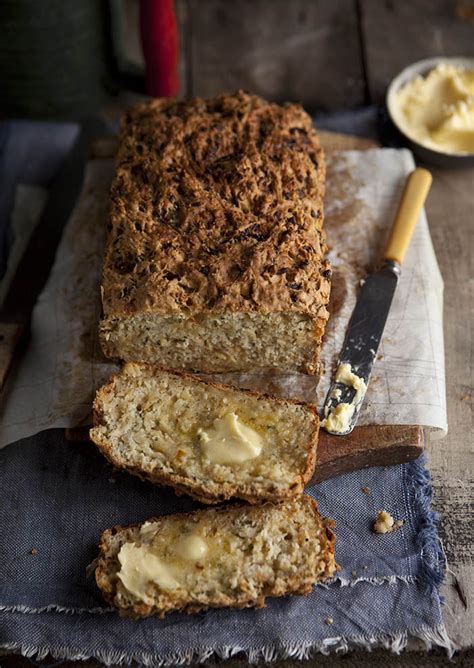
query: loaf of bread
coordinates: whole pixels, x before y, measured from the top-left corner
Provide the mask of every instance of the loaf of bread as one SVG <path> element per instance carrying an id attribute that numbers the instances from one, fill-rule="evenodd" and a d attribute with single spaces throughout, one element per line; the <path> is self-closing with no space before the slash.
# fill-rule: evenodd
<path id="1" fill-rule="evenodd" d="M 319 422 L 316 410 L 313 406 L 291 401 L 285 401 L 252 392 L 207 382 L 181 372 L 171 372 L 141 364 L 129 363 L 97 392 L 94 404 L 94 425 L 89 435 L 104 454 L 115 466 L 157 483 L 173 486 L 178 493 L 185 493 L 205 503 L 215 503 L 234 497 L 251 501 L 288 499 L 302 493 L 305 484 L 311 477 L 314 470 Z"/>
<path id="2" fill-rule="evenodd" d="M 331 577 L 335 571 L 333 522 L 322 518 L 313 499 L 306 495 L 291 501 L 209 509 L 152 519 L 141 525 L 119 526 L 103 531 L 96 571 L 96 581 L 106 600 L 118 609 L 121 615 L 137 618 L 157 614 L 162 617 L 172 609 L 191 613 L 214 607 L 263 607 L 267 596 L 308 593 L 316 582 Z"/>
<path id="3" fill-rule="evenodd" d="M 298 104 L 280 106 L 241 92 L 208 100 L 196 99 L 190 101 L 154 100 L 138 104 L 123 118 L 115 178 L 111 190 L 111 210 L 102 281 L 103 318 L 99 332 L 104 355 L 128 361 L 142 361 L 180 370 L 219 372 L 267 367 L 317 373 L 320 344 L 327 320 L 331 273 L 322 226 L 325 173 L 324 156 L 310 118 Z"/>

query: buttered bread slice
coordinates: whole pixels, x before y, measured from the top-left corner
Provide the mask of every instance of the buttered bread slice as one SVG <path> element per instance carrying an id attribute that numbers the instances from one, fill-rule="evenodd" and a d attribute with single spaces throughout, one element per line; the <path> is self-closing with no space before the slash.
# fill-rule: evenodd
<path id="1" fill-rule="evenodd" d="M 250 501 L 287 499 L 300 495 L 314 470 L 319 422 L 316 409 L 310 405 L 276 399 L 268 396 L 204 381 L 192 376 L 140 364 L 129 363 L 97 392 L 94 404 L 94 425 L 89 435 L 104 454 L 115 466 L 157 483 L 168 485 L 203 502 L 213 503 L 236 497 Z"/>
<path id="2" fill-rule="evenodd" d="M 267 596 L 309 593 L 313 585 L 332 576 L 335 571 L 333 522 L 322 518 L 313 499 L 306 495 L 290 501 L 203 510 L 153 519 L 139 525 L 112 528 L 103 532 L 96 572 L 96 581 L 106 600 L 119 609 L 121 615 L 133 617 L 144 617 L 158 613 L 162 617 L 170 610 L 194 612 L 213 607 L 263 607 Z"/>

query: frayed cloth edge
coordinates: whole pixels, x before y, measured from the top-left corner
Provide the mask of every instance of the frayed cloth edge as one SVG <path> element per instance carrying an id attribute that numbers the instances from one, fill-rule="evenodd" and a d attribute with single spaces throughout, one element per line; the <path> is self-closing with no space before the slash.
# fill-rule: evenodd
<path id="1" fill-rule="evenodd" d="M 108 614 L 117 612 L 113 607 L 106 608 L 102 607 L 86 608 L 73 608 L 56 604 L 49 604 L 38 608 L 22 605 L 0 605 L 0 612 L 7 612 L 29 614 L 38 614 L 48 612 L 55 612 L 67 614 Z M 406 584 L 411 584 L 417 581 L 416 576 L 406 576 L 391 575 L 379 577 L 356 577 L 349 579 L 348 578 L 336 577 L 325 583 L 319 583 L 315 586 L 327 588 L 332 585 L 346 586 L 351 587 L 361 582 L 375 585 L 394 584 L 398 582 L 402 582 Z"/>
<path id="2" fill-rule="evenodd" d="M 424 454 L 409 465 L 411 475 L 410 480 L 415 501 L 420 504 L 423 511 L 419 520 L 419 525 L 416 537 L 416 543 L 421 559 L 421 580 L 426 582 L 429 589 L 438 591 L 445 578 L 447 560 L 438 532 L 440 517 L 438 513 L 432 509 L 433 489 L 431 485 L 432 478 L 427 466 L 427 458 Z"/>
<path id="3" fill-rule="evenodd" d="M 211 658 L 228 659 L 240 653 L 252 664 L 262 660 L 268 662 L 285 659 L 308 659 L 317 654 L 328 655 L 332 653 L 345 653 L 353 649 L 360 648 L 370 651 L 379 647 L 389 650 L 398 655 L 406 648 L 409 637 L 419 638 L 429 651 L 433 646 L 445 649 L 449 658 L 453 656 L 456 647 L 449 637 L 444 624 L 436 627 L 421 627 L 393 634 L 358 636 L 347 638 L 339 636 L 325 639 L 315 643 L 282 643 L 278 645 L 269 645 L 258 648 L 246 648 L 235 646 L 226 646 L 215 648 L 204 648 L 161 655 L 146 653 L 108 652 L 100 650 L 88 653 L 70 648 L 58 647 L 47 648 L 19 643 L 5 643 L 0 646 L 2 650 L 16 652 L 27 658 L 41 660 L 49 656 L 55 659 L 80 660 L 96 659 L 107 665 L 117 664 L 126 665 L 136 662 L 146 666 L 164 666 L 181 665 L 191 663 L 201 663 Z"/>
<path id="4" fill-rule="evenodd" d="M 128 665 L 135 661 L 147 666 L 163 666 L 180 665 L 192 662 L 201 663 L 213 656 L 223 659 L 229 658 L 238 654 L 243 654 L 250 664 L 260 660 L 269 661 L 288 658 L 306 659 L 315 654 L 343 653 L 357 647 L 369 650 L 380 646 L 397 654 L 404 650 L 410 637 L 418 638 L 423 642 L 428 650 L 435 646 L 446 649 L 447 655 L 451 658 L 457 648 L 449 637 L 443 624 L 432 628 L 424 626 L 394 634 L 384 634 L 376 636 L 339 637 L 327 638 L 316 643 L 284 643 L 246 649 L 236 646 L 228 646 L 171 653 L 167 655 L 156 655 L 149 653 L 108 652 L 100 651 L 88 654 L 72 648 L 38 647 L 17 643 L 7 643 L 0 646 L 3 650 L 17 652 L 26 657 L 40 660 L 48 656 L 59 659 L 78 660 L 97 659 L 106 665 L 117 664 Z M 413 475 L 411 479 L 415 500 L 419 502 L 425 512 L 417 538 L 417 543 L 422 559 L 422 577 L 404 576 L 387 576 L 383 578 L 355 578 L 350 580 L 336 577 L 332 582 L 345 586 L 351 586 L 361 581 L 377 584 L 390 583 L 401 581 L 408 583 L 421 579 L 426 582 L 430 589 L 438 590 L 444 579 L 446 568 L 446 557 L 439 538 L 437 528 L 440 515 L 431 509 L 433 491 L 431 487 L 431 475 L 425 467 L 426 458 L 424 455 L 410 465 Z M 69 613 L 80 612 L 113 612 L 112 609 L 100 608 L 89 610 L 60 608 L 59 606 L 48 606 L 49 610 Z M 35 610 L 24 607 L 24 612 L 39 612 L 47 609 Z M 9 609 L 0 607 L 0 611 Z"/>
<path id="5" fill-rule="evenodd" d="M 96 607 L 94 608 L 74 608 L 53 604 L 48 605 L 35 608 L 23 605 L 0 605 L 0 612 L 4 612 L 28 614 L 38 614 L 51 612 L 69 614 L 67 615 L 80 614 L 108 614 L 118 612 L 113 608 Z"/>

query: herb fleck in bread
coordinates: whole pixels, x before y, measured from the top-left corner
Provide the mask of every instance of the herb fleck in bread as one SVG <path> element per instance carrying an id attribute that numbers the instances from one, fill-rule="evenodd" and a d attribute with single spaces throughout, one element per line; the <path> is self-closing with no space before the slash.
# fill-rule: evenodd
<path id="1" fill-rule="evenodd" d="M 254 502 L 263 499 L 278 500 L 294 497 L 302 492 L 305 484 L 311 477 L 314 470 L 319 422 L 315 407 L 204 381 L 189 375 L 140 364 L 129 363 L 97 392 L 94 404 L 94 425 L 89 435 L 104 454 L 115 466 L 157 483 L 173 486 L 178 493 L 185 493 L 205 503 L 215 503 L 234 497 Z M 229 444 L 230 461 L 216 458 L 206 436 L 231 415 L 236 416 L 239 424 L 246 432 Z M 249 436 L 258 440 L 258 447 L 253 449 L 245 440 Z"/>
<path id="2" fill-rule="evenodd" d="M 215 372 L 268 367 L 317 373 L 321 339 L 327 322 L 331 272 L 322 228 L 325 175 L 324 156 L 310 118 L 298 104 L 280 106 L 241 92 L 208 100 L 197 99 L 187 102 L 156 100 L 142 103 L 130 110 L 123 119 L 115 179 L 111 191 L 111 211 L 102 282 L 103 319 L 99 330 L 104 354 L 128 361 L 143 361 L 174 369 Z"/>
<path id="3" fill-rule="evenodd" d="M 153 519 L 141 525 L 114 527 L 103 532 L 96 572 L 96 581 L 106 600 L 118 609 L 121 615 L 132 617 L 144 617 L 155 614 L 162 616 L 173 609 L 191 613 L 213 607 L 264 607 L 266 596 L 279 596 L 287 594 L 308 594 L 315 583 L 331 577 L 335 571 L 333 522 L 322 518 L 313 499 L 305 495 L 294 500 L 273 504 L 268 502 L 254 506 L 237 506 L 203 510 Z M 138 559 L 143 559 L 142 566 L 137 569 Z"/>

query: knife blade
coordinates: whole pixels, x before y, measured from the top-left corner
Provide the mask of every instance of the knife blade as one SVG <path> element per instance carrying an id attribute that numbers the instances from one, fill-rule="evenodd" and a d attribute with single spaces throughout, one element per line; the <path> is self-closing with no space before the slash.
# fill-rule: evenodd
<path id="1" fill-rule="evenodd" d="M 431 174 L 427 170 L 418 168 L 408 176 L 388 242 L 383 256 L 381 268 L 377 271 L 368 275 L 364 281 L 351 317 L 335 373 L 325 401 L 321 426 L 332 435 L 348 435 L 356 424 L 366 393 L 372 369 L 384 330 L 401 271 L 401 266 L 420 213 L 432 182 Z"/>

